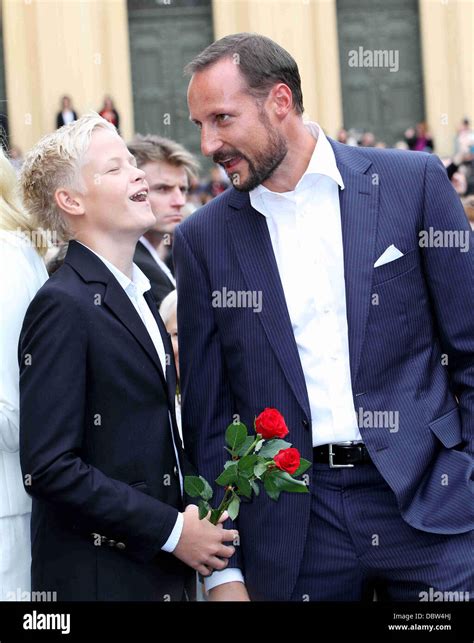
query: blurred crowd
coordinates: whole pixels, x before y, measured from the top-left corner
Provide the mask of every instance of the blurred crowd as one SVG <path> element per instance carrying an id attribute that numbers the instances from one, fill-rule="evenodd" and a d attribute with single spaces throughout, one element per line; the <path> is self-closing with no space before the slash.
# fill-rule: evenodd
<path id="1" fill-rule="evenodd" d="M 451 156 L 442 158 L 449 177 L 456 191 L 460 197 L 472 226 L 474 226 L 474 130 L 469 120 L 464 118 L 457 129 L 453 144 Z M 183 208 L 184 216 L 189 214 L 226 190 L 230 184 L 227 175 L 221 166 L 216 165 L 201 177 L 197 174 L 190 176 L 186 202 Z M 393 148 L 402 150 L 421 151 L 431 153 L 436 152 L 435 142 L 427 124 L 421 122 L 407 128 L 403 137 L 394 144 Z M 341 127 L 337 133 L 336 138 L 341 143 L 357 147 L 366 147 L 385 148 L 390 147 L 382 140 L 378 139 L 372 131 L 363 131 L 352 128 L 348 129 Z M 78 112 L 74 108 L 72 98 L 64 94 L 60 101 L 60 108 L 56 115 L 56 127 L 60 127 L 79 118 Z M 114 125 L 120 133 L 120 117 L 112 98 L 106 94 L 98 114 Z M 11 162 L 18 174 L 24 161 L 22 151 L 15 145 L 11 145 L 7 151 Z M 8 148 L 6 136 L 1 136 L 4 148 Z"/>

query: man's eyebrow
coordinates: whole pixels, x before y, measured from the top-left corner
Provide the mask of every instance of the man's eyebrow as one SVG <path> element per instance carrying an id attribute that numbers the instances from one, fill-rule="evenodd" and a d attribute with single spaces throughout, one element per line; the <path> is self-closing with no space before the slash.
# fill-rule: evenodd
<path id="1" fill-rule="evenodd" d="M 152 189 L 154 189 L 164 187 L 175 187 L 177 184 L 181 187 L 188 188 L 187 184 L 183 182 L 173 183 L 169 183 L 162 181 L 163 182 L 158 182 L 151 185 Z"/>

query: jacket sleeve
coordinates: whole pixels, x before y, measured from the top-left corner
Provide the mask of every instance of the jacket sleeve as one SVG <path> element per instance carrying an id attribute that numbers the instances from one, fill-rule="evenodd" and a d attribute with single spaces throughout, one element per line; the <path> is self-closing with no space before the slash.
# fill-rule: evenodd
<path id="1" fill-rule="evenodd" d="M 225 442 L 225 430 L 232 421 L 234 410 L 232 394 L 212 305 L 211 287 L 203 266 L 198 261 L 181 229 L 176 228 L 173 247 L 178 293 L 178 321 L 180 374 L 182 397 L 182 420 L 184 445 L 192 464 L 209 483 L 214 491 L 212 506 L 218 506 L 225 489 L 215 484 L 215 480 L 223 470 L 226 459 Z M 228 568 L 242 567 L 240 549 L 236 546 L 236 554 L 230 559 Z M 237 524 L 232 524 L 230 520 L 226 522 L 225 528 L 237 528 Z"/>
<path id="2" fill-rule="evenodd" d="M 424 208 L 423 231 L 443 232 L 445 240 L 453 239 L 452 243 L 446 243 L 441 247 L 422 247 L 422 254 L 426 278 L 432 301 L 443 351 L 447 356 L 447 365 L 452 391 L 458 400 L 462 424 L 462 436 L 468 451 L 474 454 L 474 263 L 473 234 L 459 198 L 449 181 L 444 167 L 437 156 L 429 155 L 425 171 Z"/>
<path id="3" fill-rule="evenodd" d="M 88 326 L 81 317 L 81 309 L 71 295 L 50 289 L 40 291 L 28 309 L 20 336 L 20 457 L 25 489 L 33 497 L 53 503 L 64 516 L 72 516 L 71 528 L 87 533 L 97 533 L 124 543 L 126 547 L 124 553 L 140 561 L 152 560 L 167 540 L 176 522 L 178 514 L 176 509 L 133 488 L 124 482 L 113 479 L 80 458 L 85 438 L 84 433 L 87 377 Z"/>

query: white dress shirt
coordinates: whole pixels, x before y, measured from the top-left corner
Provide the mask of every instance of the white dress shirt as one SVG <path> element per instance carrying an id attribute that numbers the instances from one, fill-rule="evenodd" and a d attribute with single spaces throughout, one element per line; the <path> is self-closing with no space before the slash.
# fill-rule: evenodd
<path id="1" fill-rule="evenodd" d="M 157 251 L 153 245 L 149 241 L 144 235 L 139 240 L 147 249 L 150 253 L 158 265 L 163 271 L 167 276 L 175 287 L 176 289 L 176 281 L 172 273 L 169 268 L 166 264 L 160 257 Z"/>
<path id="2" fill-rule="evenodd" d="M 151 288 L 150 282 L 137 265 L 133 263 L 132 268 L 132 278 L 131 280 L 114 265 L 102 256 L 84 244 L 82 244 L 97 256 L 106 266 L 114 276 L 125 291 L 145 326 L 151 338 L 160 360 L 163 372 L 166 378 L 166 354 L 161 335 L 156 321 L 143 295 L 147 291 Z M 162 550 L 168 552 L 173 552 L 177 545 L 182 532 L 184 522 L 182 513 L 178 513 L 178 517 L 174 527 L 166 543 L 162 546 Z M 170 417 L 169 422 L 169 427 L 172 439 L 175 455 L 176 464 L 178 469 L 181 491 L 183 494 L 183 480 Z"/>
<path id="3" fill-rule="evenodd" d="M 339 201 L 339 189 L 345 189 L 331 145 L 317 123 L 306 122 L 306 126 L 317 142 L 307 168 L 293 191 L 281 193 L 272 192 L 262 185 L 249 192 L 252 207 L 265 216 L 281 280 L 307 387 L 311 413 L 313 446 L 344 441 L 361 441 L 353 402 L 350 370 L 341 221 Z M 241 571 L 234 568 L 214 573 L 204 581 L 207 590 L 227 582 L 244 580 Z"/>
<path id="4" fill-rule="evenodd" d="M 350 369 L 342 236 L 339 191 L 344 185 L 335 160 L 334 152 L 322 129 L 315 123 L 307 122 L 306 126 L 317 141 L 308 167 L 293 191 L 282 193 L 272 192 L 262 185 L 250 192 L 251 205 L 266 218 L 307 387 L 312 420 L 313 446 L 344 441 L 358 441 L 362 440 L 358 427 L 353 401 Z"/>

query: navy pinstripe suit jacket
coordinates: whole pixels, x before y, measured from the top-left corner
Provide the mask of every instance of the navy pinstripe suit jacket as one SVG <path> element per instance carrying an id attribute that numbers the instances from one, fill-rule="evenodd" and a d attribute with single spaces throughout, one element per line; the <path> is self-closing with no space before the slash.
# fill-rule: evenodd
<path id="1" fill-rule="evenodd" d="M 474 526 L 471 484 L 474 412 L 474 250 L 464 252 L 458 247 L 422 247 L 419 231 L 459 231 L 473 238 L 461 204 L 438 158 L 424 153 L 352 148 L 330 140 L 346 188 L 340 194 L 352 389 L 355 409 L 399 412 L 399 429 L 359 427 L 375 465 L 396 495 L 403 520 L 419 530 L 445 534 L 464 533 Z M 178 312 L 185 448 L 202 475 L 213 482 L 225 462 L 224 431 L 236 412 L 250 428 L 254 418 L 266 405 L 278 408 L 285 416 L 291 434 L 287 437 L 306 459 L 312 459 L 311 420 L 305 381 L 265 218 L 251 207 L 248 195 L 231 188 L 180 225 L 175 234 L 174 251 L 179 296 Z M 242 506 L 237 524 L 242 542 L 234 564 L 242 567 L 252 598 L 288 599 L 298 576 L 310 513 L 310 494 L 286 494 L 275 503 L 263 494 Z M 258 314 L 250 308 L 212 307 L 212 292 L 227 291 L 262 291 L 262 310 Z M 405 256 L 374 269 L 375 261 L 393 243 Z"/>

